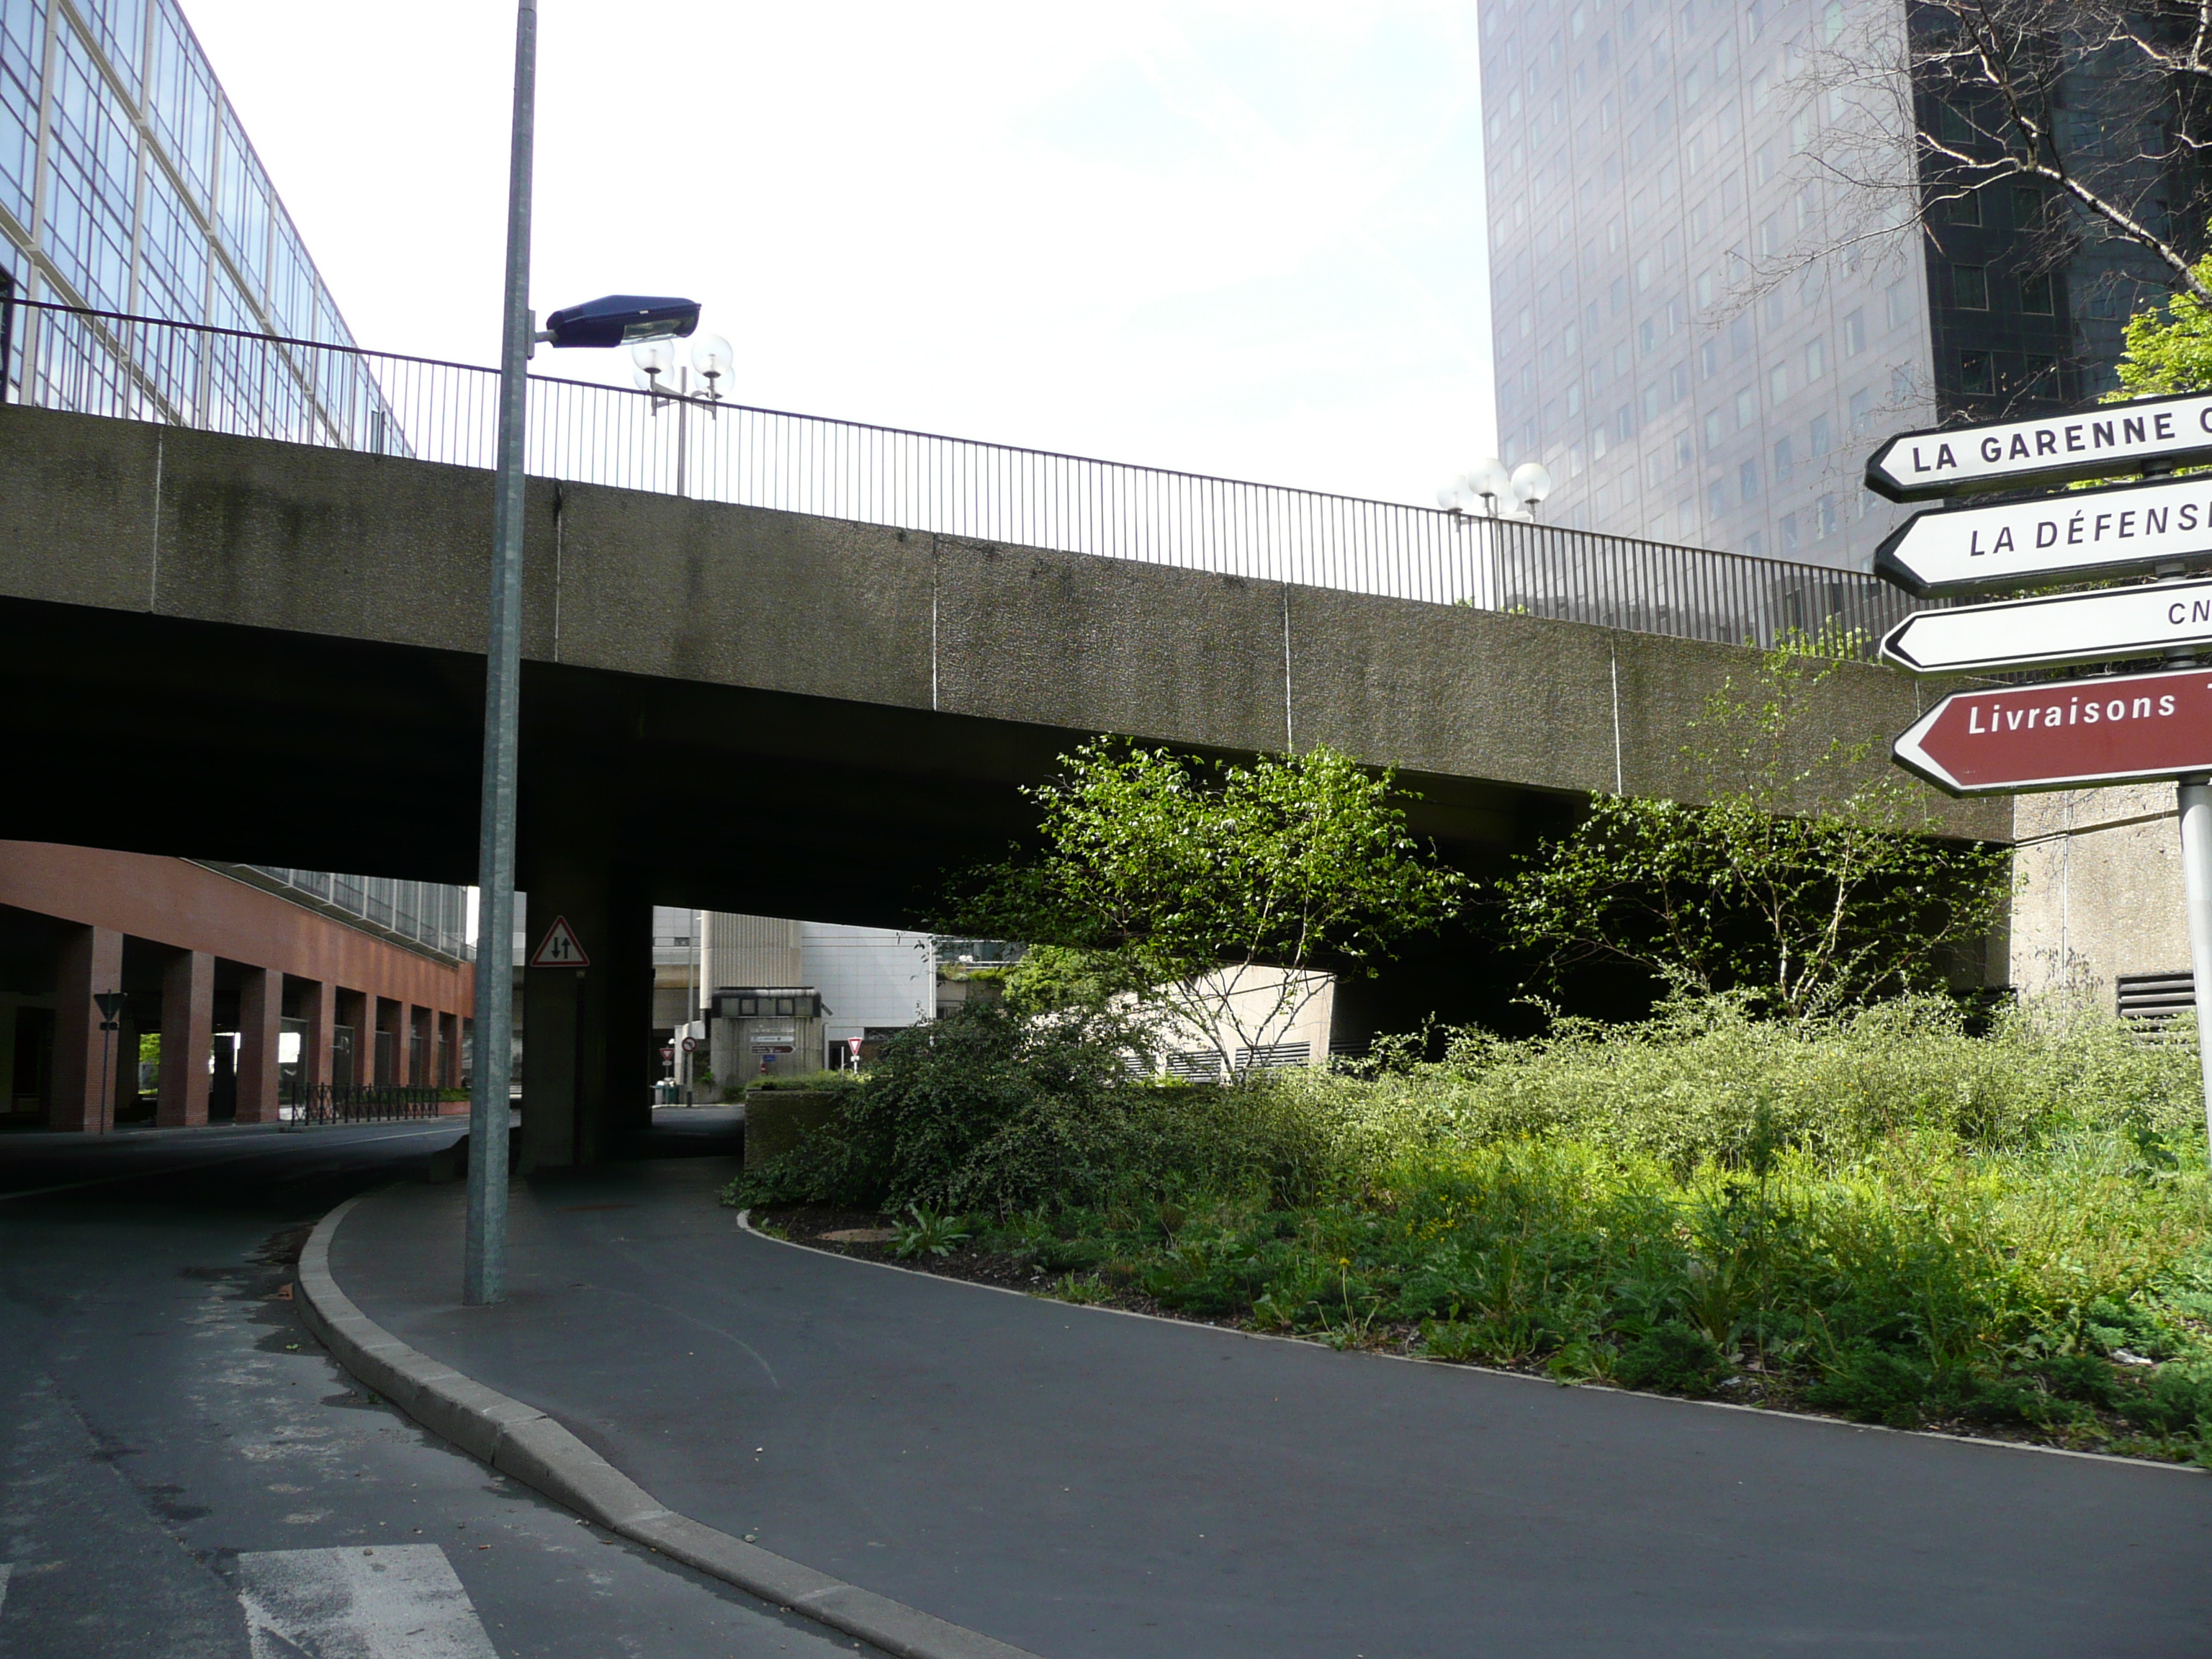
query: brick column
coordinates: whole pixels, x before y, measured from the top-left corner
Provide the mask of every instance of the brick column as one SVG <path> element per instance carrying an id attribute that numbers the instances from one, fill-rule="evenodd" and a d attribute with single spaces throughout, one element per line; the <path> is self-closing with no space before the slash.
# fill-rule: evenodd
<path id="1" fill-rule="evenodd" d="M 213 956 L 204 951 L 179 951 L 163 972 L 161 1064 L 156 1124 L 162 1127 L 198 1127 L 207 1122 L 212 1036 Z"/>
<path id="2" fill-rule="evenodd" d="M 406 1056 L 403 1065 L 405 1083 L 411 1087 L 427 1087 L 431 1082 L 431 1068 L 434 1062 L 434 1037 L 428 1021 L 428 1011 L 404 1000 L 401 1005 L 400 1026 L 406 1048 Z M 419 1066 L 416 1062 L 416 1038 L 418 1029 L 422 1034 L 422 1058 Z"/>
<path id="3" fill-rule="evenodd" d="M 309 1084 L 327 1085 L 331 1081 L 332 1064 L 331 1054 L 332 1030 L 336 1023 L 337 988 L 329 981 L 307 981 L 301 1001 L 307 1030 L 303 1032 L 301 1063 L 302 1081 Z"/>
<path id="4" fill-rule="evenodd" d="M 276 969 L 246 969 L 240 988 L 236 1123 L 244 1124 L 277 1121 L 279 1103 L 279 1057 L 283 1000 L 283 974 Z"/>
<path id="5" fill-rule="evenodd" d="M 386 1085 L 392 1079 L 384 1075 L 380 1061 L 379 1038 L 381 1030 L 380 1020 L 384 999 L 370 991 L 360 996 L 360 1012 L 356 1024 L 355 1066 L 357 1082 L 366 1087 Z"/>
<path id="6" fill-rule="evenodd" d="M 98 1131 L 107 1126 L 101 1103 L 103 1044 L 114 1034 L 103 1034 L 94 995 L 119 988 L 124 935 L 116 930 L 87 927 L 70 929 L 59 953 L 57 976 L 58 1008 L 48 1127 L 54 1130 Z M 109 1045 L 106 1059 L 110 1067 L 126 1062 Z M 135 1051 L 127 1060 L 135 1066 Z"/>
<path id="7" fill-rule="evenodd" d="M 437 1082 L 441 1088 L 458 1087 L 460 1049 L 459 1040 L 459 1016 L 449 1013 L 441 1013 L 437 1016 L 439 1030 L 439 1061 Z"/>

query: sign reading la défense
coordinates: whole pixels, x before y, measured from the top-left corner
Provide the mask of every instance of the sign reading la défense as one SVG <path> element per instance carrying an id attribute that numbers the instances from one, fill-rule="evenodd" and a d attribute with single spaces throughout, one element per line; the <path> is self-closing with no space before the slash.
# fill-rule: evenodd
<path id="1" fill-rule="evenodd" d="M 2133 585 L 2081 593 L 1915 612 L 1893 629 L 1881 643 L 1881 658 L 1920 674 L 1949 674 L 2071 665 L 2154 655 L 2175 647 L 2212 643 L 2212 580 Z"/>
<path id="2" fill-rule="evenodd" d="M 2149 573 L 2161 567 L 2212 561 L 2212 474 L 2067 492 L 2027 501 L 1921 511 L 1886 538 L 1875 550 L 1875 574 L 1917 595 L 1999 591 L 2085 576 L 2118 577 Z"/>
<path id="3" fill-rule="evenodd" d="M 2109 677 L 1954 694 L 1942 700 L 1897 740 L 1893 753 L 1898 763 L 1949 794 L 1963 796 L 2070 788 L 2212 772 L 2212 670 L 2195 669 L 2142 675 Z"/>
<path id="4" fill-rule="evenodd" d="M 1864 476 L 1867 488 L 1893 501 L 1925 500 L 1969 492 L 2065 483 L 2131 472 L 2149 460 L 2181 465 L 2212 459 L 2212 394 L 2194 393 L 2100 406 L 2093 411 L 1905 433 L 1888 440 L 1869 460 Z"/>

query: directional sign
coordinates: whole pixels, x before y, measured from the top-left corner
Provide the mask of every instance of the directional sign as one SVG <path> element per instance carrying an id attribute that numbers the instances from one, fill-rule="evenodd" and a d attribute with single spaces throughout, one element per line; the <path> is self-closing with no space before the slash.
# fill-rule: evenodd
<path id="1" fill-rule="evenodd" d="M 589 966 L 589 959 L 564 916 L 557 915 L 527 963 L 531 968 L 583 968 Z"/>
<path id="2" fill-rule="evenodd" d="M 1910 432 L 1891 439 L 1868 460 L 1866 487 L 1893 501 L 1919 500 L 1978 490 L 2021 488 L 2135 472 L 2149 460 L 2185 464 L 2212 458 L 2212 395 L 2189 394 L 2100 406 L 2088 412 Z"/>
<path id="3" fill-rule="evenodd" d="M 2212 475 L 2063 493 L 2024 502 L 1919 512 L 1885 538 L 1876 550 L 1875 573 L 1916 594 L 1994 591 L 2087 575 L 2114 578 L 2144 574 L 2170 563 L 2212 562 Z"/>
<path id="4" fill-rule="evenodd" d="M 1983 692 L 1960 692 L 1947 697 L 1895 742 L 1896 762 L 1954 796 L 2088 787 L 2212 772 L 2212 669 L 2144 675 L 2106 677 Z"/>
<path id="5" fill-rule="evenodd" d="M 2077 594 L 1913 613 L 1881 641 L 1881 656 L 1918 674 L 1941 674 L 2064 665 L 2154 655 L 2171 647 L 2212 641 L 2212 581 L 2152 583 Z"/>

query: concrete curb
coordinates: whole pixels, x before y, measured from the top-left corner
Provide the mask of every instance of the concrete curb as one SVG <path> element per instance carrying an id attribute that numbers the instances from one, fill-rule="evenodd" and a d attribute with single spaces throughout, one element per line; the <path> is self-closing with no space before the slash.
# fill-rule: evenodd
<path id="1" fill-rule="evenodd" d="M 548 1414 L 496 1392 L 410 1347 L 366 1317 L 337 1285 L 328 1266 L 331 1239 L 358 1197 L 338 1205 L 317 1224 L 303 1249 L 298 1268 L 301 1317 L 347 1371 L 412 1419 L 494 1468 L 614 1532 L 790 1612 L 796 1612 L 902 1659 L 1038 1659 L 1038 1656 L 831 1577 L 665 1508 Z"/>

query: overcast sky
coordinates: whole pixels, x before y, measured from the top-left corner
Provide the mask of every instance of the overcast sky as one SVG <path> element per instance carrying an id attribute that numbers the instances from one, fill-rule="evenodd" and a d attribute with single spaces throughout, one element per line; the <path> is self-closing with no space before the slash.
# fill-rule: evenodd
<path id="1" fill-rule="evenodd" d="M 704 327 L 734 342 L 741 402 L 1425 504 L 1440 481 L 1493 448 L 1475 11 L 1472 1 L 1238 0 L 1084 7 L 544 0 L 541 28 L 533 302 L 543 311 L 611 291 L 685 294 L 705 302 Z M 495 362 L 514 9 L 499 0 L 383 0 L 374 6 L 283 0 L 184 0 L 185 8 L 317 262 L 363 345 L 478 362 Z M 559 371 L 628 382 L 627 360 L 575 351 Z"/>

